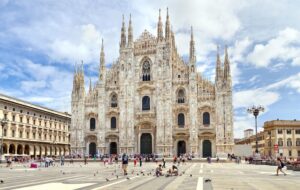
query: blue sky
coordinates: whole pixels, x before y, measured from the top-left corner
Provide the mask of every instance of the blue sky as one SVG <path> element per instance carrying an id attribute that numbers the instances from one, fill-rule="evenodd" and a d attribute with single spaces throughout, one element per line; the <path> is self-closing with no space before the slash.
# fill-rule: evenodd
<path id="1" fill-rule="evenodd" d="M 176 1 L 170 0 L 162 2 L 158 0 L 106 1 L 87 0 L 83 1 L 36 1 L 32 0 L 22 1 L 0 0 L 0 92 L 45 106 L 62 111 L 70 110 L 70 97 L 74 64 L 84 60 L 86 79 L 91 78 L 94 83 L 97 79 L 99 59 L 100 41 L 104 37 L 106 60 L 106 65 L 110 64 L 117 59 L 122 13 L 128 23 L 129 14 L 132 14 L 134 36 L 135 40 L 146 29 L 155 35 L 158 16 L 158 9 L 162 8 L 163 23 L 165 21 L 166 7 L 169 7 L 169 11 L 172 27 L 174 31 L 179 53 L 186 58 L 189 48 L 190 26 L 193 25 L 196 47 L 198 71 L 211 80 L 214 80 L 216 47 L 218 43 L 223 51 L 225 44 L 228 44 L 233 78 L 233 89 L 234 119 L 235 137 L 242 137 L 242 130 L 253 127 L 254 121 L 253 117 L 246 112 L 246 108 L 252 105 L 262 105 L 267 109 L 259 118 L 259 128 L 264 121 L 276 119 L 300 119 L 300 21 L 300 2 L 291 0 L 264 1 L 256 0 L 247 1 L 227 0 Z"/>

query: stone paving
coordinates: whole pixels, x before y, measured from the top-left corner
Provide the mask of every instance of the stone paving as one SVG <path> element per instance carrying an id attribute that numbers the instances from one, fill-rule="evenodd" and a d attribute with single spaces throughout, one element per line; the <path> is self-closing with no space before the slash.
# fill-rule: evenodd
<path id="1" fill-rule="evenodd" d="M 109 190 L 114 190 L 118 189 L 127 190 L 141 189 L 160 190 L 164 189 L 169 190 L 187 190 L 194 189 L 198 190 L 209 189 L 226 189 L 230 190 L 237 189 L 259 189 L 263 190 L 270 189 L 270 190 L 283 189 L 300 190 L 300 172 L 287 171 L 288 176 L 275 176 L 276 166 L 255 165 L 228 163 L 212 163 L 212 164 L 197 162 L 199 163 L 188 163 L 179 166 L 180 176 L 174 177 L 157 177 L 153 176 L 156 163 L 143 163 L 142 167 L 133 167 L 133 163 L 130 163 L 128 169 L 129 173 L 128 178 L 122 175 L 120 164 L 106 165 L 98 162 L 96 163 L 90 163 L 86 165 L 82 163 L 66 164 L 62 167 L 58 165 L 47 168 L 30 169 L 26 166 L 16 166 L 11 169 L 2 166 L 0 169 L 0 178 L 5 182 L 0 185 L 0 190 L 16 189 L 21 190 L 61 190 L 98 190 L 102 189 Z M 167 169 L 171 167 L 173 163 L 167 162 Z"/>

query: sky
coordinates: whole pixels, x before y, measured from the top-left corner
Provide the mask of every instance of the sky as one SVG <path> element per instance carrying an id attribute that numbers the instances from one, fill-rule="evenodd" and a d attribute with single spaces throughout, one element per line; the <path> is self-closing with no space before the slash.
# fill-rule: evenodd
<path id="1" fill-rule="evenodd" d="M 265 107 L 265 111 L 258 116 L 258 130 L 262 130 L 263 122 L 270 120 L 282 119 L 287 120 L 300 119 L 300 10 L 300 1 L 288 0 L 214 0 L 168 0 L 164 1 L 158 0 L 133 0 L 129 1 L 123 0 L 98 1 L 94 0 L 77 1 L 73 0 L 62 1 L 58 0 L 46 1 L 28 0 L 24 1 L 0 0 L 0 93 L 19 98 L 37 104 L 61 111 L 70 111 L 70 107 L 73 73 L 75 64 L 83 60 L 87 87 L 89 77 L 95 84 L 98 75 L 100 42 L 103 37 L 106 57 L 106 63 L 108 67 L 118 58 L 121 24 L 123 13 L 127 24 L 131 13 L 135 40 L 146 29 L 155 35 L 159 9 L 162 9 L 163 24 L 165 22 L 166 8 L 169 8 L 170 21 L 173 29 L 179 54 L 185 57 L 189 54 L 190 27 L 193 26 L 197 61 L 197 69 L 204 76 L 213 81 L 215 76 L 216 48 L 218 44 L 223 57 L 224 46 L 227 45 L 230 59 L 233 82 L 234 130 L 235 139 L 243 137 L 243 130 L 254 127 L 254 117 L 246 112 L 247 108 L 253 105 L 261 105 Z"/>

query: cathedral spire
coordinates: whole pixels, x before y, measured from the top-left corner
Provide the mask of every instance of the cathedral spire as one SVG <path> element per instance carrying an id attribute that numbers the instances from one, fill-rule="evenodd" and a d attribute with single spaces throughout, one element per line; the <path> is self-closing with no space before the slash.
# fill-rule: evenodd
<path id="1" fill-rule="evenodd" d="M 158 41 L 162 41 L 163 39 L 163 25 L 161 19 L 161 9 L 159 9 L 159 18 L 157 26 L 157 39 Z"/>
<path id="2" fill-rule="evenodd" d="M 224 67 L 224 80 L 226 80 L 230 78 L 231 77 L 230 70 L 230 64 L 228 56 L 227 45 L 225 47 L 225 52 Z"/>
<path id="3" fill-rule="evenodd" d="M 99 79 L 102 80 L 103 80 L 103 79 L 105 72 L 105 59 L 104 46 L 103 37 L 102 39 L 101 47 L 100 58 L 100 64 Z"/>
<path id="4" fill-rule="evenodd" d="M 170 21 L 168 11 L 168 7 L 167 9 L 166 23 L 165 28 L 165 36 L 166 40 L 169 40 L 170 38 L 171 32 L 170 29 L 171 31 L 170 26 Z"/>
<path id="5" fill-rule="evenodd" d="M 195 64 L 196 60 L 195 53 L 195 45 L 193 33 L 193 28 L 191 25 L 191 32 L 190 47 L 190 56 L 189 54 L 190 58 L 189 56 L 190 60 L 190 64 Z"/>
<path id="6" fill-rule="evenodd" d="M 120 48 L 125 48 L 126 46 L 126 30 L 124 18 L 124 14 L 123 16 L 122 19 L 123 17 L 122 24 L 121 33 L 121 37 Z"/>
<path id="7" fill-rule="evenodd" d="M 129 23 L 128 30 L 128 47 L 133 47 L 133 31 L 132 27 L 131 14 L 130 15 Z"/>
<path id="8" fill-rule="evenodd" d="M 89 84 L 89 93 L 93 92 L 92 91 L 92 84 L 91 79 L 90 77 Z"/>
<path id="9" fill-rule="evenodd" d="M 222 76 L 222 72 L 221 63 L 219 52 L 219 44 L 217 47 L 217 53 L 216 68 L 216 75 L 215 80 L 216 82 L 220 80 Z"/>

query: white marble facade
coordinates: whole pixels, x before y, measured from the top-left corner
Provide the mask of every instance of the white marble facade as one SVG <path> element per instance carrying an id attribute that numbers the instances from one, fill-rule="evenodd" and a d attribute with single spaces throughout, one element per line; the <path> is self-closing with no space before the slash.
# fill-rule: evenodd
<path id="1" fill-rule="evenodd" d="M 145 30 L 138 39 L 133 40 L 131 17 L 127 31 L 123 17 L 122 24 L 119 57 L 110 68 L 105 68 L 105 58 L 103 40 L 100 56 L 99 79 L 95 85 L 91 84 L 87 92 L 84 86 L 84 73 L 83 68 L 76 68 L 73 84 L 72 101 L 71 150 L 73 154 L 105 154 L 126 152 L 130 154 L 139 153 L 150 153 L 170 155 L 177 155 L 181 153 L 190 153 L 200 157 L 215 156 L 219 154 L 231 153 L 233 144 L 233 124 L 232 91 L 230 65 L 226 47 L 224 60 L 222 64 L 218 52 L 216 58 L 216 75 L 214 83 L 204 78 L 196 69 L 195 43 L 193 37 L 193 31 L 191 30 L 189 61 L 184 61 L 178 53 L 175 42 L 175 36 L 170 26 L 170 19 L 168 14 L 163 28 L 162 20 L 159 12 L 159 18 L 157 26 L 157 35 L 155 36 Z"/>

